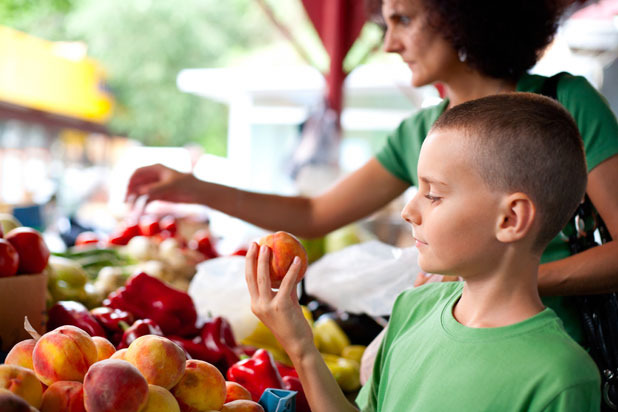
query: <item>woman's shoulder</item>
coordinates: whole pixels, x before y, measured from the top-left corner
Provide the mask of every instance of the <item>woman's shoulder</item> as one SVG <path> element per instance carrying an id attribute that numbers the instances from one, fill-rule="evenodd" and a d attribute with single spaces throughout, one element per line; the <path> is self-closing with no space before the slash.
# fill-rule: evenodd
<path id="1" fill-rule="evenodd" d="M 396 130 L 397 134 L 406 134 L 406 135 L 419 133 L 424 138 L 426 134 L 438 117 L 444 112 L 445 108 L 449 102 L 445 99 L 439 103 L 428 107 L 422 108 L 413 113 L 402 121 Z"/>
<path id="2" fill-rule="evenodd" d="M 597 95 L 599 94 L 594 87 L 584 76 L 572 74 L 568 72 L 561 72 L 551 76 L 546 76 L 538 74 L 526 74 L 519 79 L 517 86 L 517 91 L 539 93 L 550 77 L 557 76 L 557 96 L 559 100 L 563 97 L 573 94 L 590 93 Z"/>

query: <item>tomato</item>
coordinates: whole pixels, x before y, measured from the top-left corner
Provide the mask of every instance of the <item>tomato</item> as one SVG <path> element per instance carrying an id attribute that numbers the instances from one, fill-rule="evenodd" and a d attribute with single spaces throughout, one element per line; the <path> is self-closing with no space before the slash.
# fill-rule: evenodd
<path id="1" fill-rule="evenodd" d="M 172 235 L 176 234 L 177 230 L 177 224 L 176 220 L 173 216 L 167 215 L 162 218 L 159 223 L 162 231 L 167 231 L 171 233 Z"/>
<path id="2" fill-rule="evenodd" d="M 7 277 L 15 275 L 17 272 L 19 264 L 19 256 L 17 252 L 10 242 L 5 239 L 0 239 L 0 277 Z"/>
<path id="3" fill-rule="evenodd" d="M 115 233 L 117 234 L 112 234 L 108 239 L 108 245 L 124 246 L 128 244 L 131 238 L 127 236 L 126 236 L 122 233 Z"/>
<path id="4" fill-rule="evenodd" d="M 124 227 L 120 232 L 119 234 L 126 238 L 130 240 L 133 237 L 142 235 L 142 233 L 139 224 L 135 223 L 131 224 L 129 224 L 125 226 Z"/>
<path id="5" fill-rule="evenodd" d="M 18 273 L 23 274 L 28 274 L 41 273 L 47 264 L 50 254 L 49 250 L 46 245 L 41 234 L 37 231 L 28 227 L 20 227 L 10 231 L 6 236 L 6 240 L 10 242 L 17 252 L 19 256 L 19 262 Z"/>
<path id="6" fill-rule="evenodd" d="M 161 231 L 161 228 L 157 219 L 151 216 L 143 216 L 140 220 L 139 225 L 142 235 L 147 236 L 151 236 L 155 235 Z"/>
<path id="7" fill-rule="evenodd" d="M 203 254 L 206 259 L 214 258 L 220 256 L 214 247 L 210 234 L 208 230 L 198 230 L 193 236 L 188 245 L 190 249 L 196 250 Z"/>
<path id="8" fill-rule="evenodd" d="M 99 236 L 95 233 L 90 231 L 86 231 L 78 234 L 75 241 L 75 246 L 92 245 L 96 244 L 100 241 Z"/>

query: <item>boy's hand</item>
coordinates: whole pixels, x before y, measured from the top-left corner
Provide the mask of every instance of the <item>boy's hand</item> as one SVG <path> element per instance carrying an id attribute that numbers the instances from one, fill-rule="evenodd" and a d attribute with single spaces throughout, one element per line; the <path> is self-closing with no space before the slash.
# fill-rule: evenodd
<path id="1" fill-rule="evenodd" d="M 273 333 L 278 341 L 290 356 L 302 354 L 308 346 L 313 346 L 313 337 L 310 325 L 304 317 L 296 293 L 296 280 L 301 267 L 300 259 L 296 257 L 285 276 L 278 291 L 273 291 L 271 286 L 270 277 L 269 261 L 271 249 L 264 245 L 260 247 L 253 242 L 246 255 L 245 275 L 251 300 L 251 308 L 253 312 Z"/>

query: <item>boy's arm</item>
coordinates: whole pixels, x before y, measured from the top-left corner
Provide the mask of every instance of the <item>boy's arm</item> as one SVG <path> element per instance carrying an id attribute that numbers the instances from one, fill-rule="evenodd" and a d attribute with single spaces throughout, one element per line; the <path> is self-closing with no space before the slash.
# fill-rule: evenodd
<path id="1" fill-rule="evenodd" d="M 297 256 L 282 282 L 279 290 L 275 292 L 271 289 L 269 262 L 270 250 L 267 246 L 263 246 L 258 250 L 258 245 L 254 242 L 247 253 L 246 260 L 245 275 L 251 299 L 251 309 L 256 315 L 273 333 L 292 361 L 298 373 L 307 399 L 313 412 L 350 411 L 359 411 L 346 398 L 325 363 L 313 342 L 313 335 L 310 326 L 304 317 L 296 295 L 296 281 L 300 268 L 300 260 Z"/>

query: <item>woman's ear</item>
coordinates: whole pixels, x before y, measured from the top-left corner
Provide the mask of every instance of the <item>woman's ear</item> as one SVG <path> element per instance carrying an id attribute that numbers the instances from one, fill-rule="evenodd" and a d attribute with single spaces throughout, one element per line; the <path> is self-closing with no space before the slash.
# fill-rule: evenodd
<path id="1" fill-rule="evenodd" d="M 530 234 L 535 226 L 536 214 L 536 209 L 534 204 L 530 198 L 524 193 L 518 192 L 505 196 L 503 201 L 496 230 L 496 237 L 500 242 L 509 243 L 518 241 L 524 238 Z"/>

